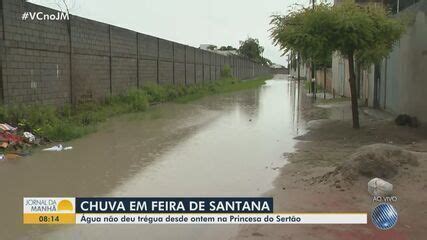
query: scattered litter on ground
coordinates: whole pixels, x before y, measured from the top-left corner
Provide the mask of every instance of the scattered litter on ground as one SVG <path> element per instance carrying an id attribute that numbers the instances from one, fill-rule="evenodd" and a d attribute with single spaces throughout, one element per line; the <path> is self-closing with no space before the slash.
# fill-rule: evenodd
<path id="1" fill-rule="evenodd" d="M 17 129 L 17 127 L 13 127 L 10 125 L 6 123 L 2 123 L 1 125 L 0 123 L 0 130 L 7 131 L 16 131 Z"/>
<path id="2" fill-rule="evenodd" d="M 28 142 L 33 143 L 35 142 L 36 138 L 32 133 L 28 132 L 24 132 L 23 135 L 28 141 Z"/>
<path id="3" fill-rule="evenodd" d="M 9 145 L 8 142 L 4 142 L 0 143 L 0 148 L 4 148 L 4 149 L 8 148 Z"/>
<path id="4" fill-rule="evenodd" d="M 42 151 L 48 151 L 55 152 L 55 151 L 57 152 L 65 150 L 69 150 L 74 149 L 70 146 L 68 147 L 64 147 L 60 144 L 57 145 L 49 148 L 42 149 L 44 150 Z"/>
<path id="5" fill-rule="evenodd" d="M 8 131 L 2 131 L 4 132 L 0 132 L 0 141 L 3 142 L 8 142 L 8 143 L 13 145 L 14 144 L 20 144 L 23 140 L 23 138 L 22 137 Z"/>
<path id="6" fill-rule="evenodd" d="M 373 196 L 379 196 L 383 197 L 392 195 L 393 191 L 393 185 L 390 183 L 382 179 L 378 178 L 374 178 L 368 182 L 368 192 Z"/>
<path id="7" fill-rule="evenodd" d="M 20 158 L 21 158 L 21 156 L 15 153 L 8 153 L 6 154 L 5 155 L 5 159 L 8 160 L 14 160 Z"/>
<path id="8" fill-rule="evenodd" d="M 1 148 L 0 157 L 0 161 L 11 160 L 26 156 L 30 154 L 28 150 L 31 146 L 40 145 L 40 143 L 45 141 L 32 133 L 28 131 L 23 131 L 6 123 L 0 123 L 0 150 Z M 69 150 L 74 149 L 70 146 L 68 147 L 64 147 L 60 144 L 49 148 L 47 148 L 42 151 L 58 151 Z"/>
<path id="9" fill-rule="evenodd" d="M 3 154 L 5 160 L 15 159 L 19 157 L 28 156 L 29 154 L 28 149 L 32 146 L 39 145 L 42 139 L 38 138 L 32 133 L 28 131 L 23 131 L 6 123 L 0 123 L 0 147 L 1 151 L 0 154 Z"/>

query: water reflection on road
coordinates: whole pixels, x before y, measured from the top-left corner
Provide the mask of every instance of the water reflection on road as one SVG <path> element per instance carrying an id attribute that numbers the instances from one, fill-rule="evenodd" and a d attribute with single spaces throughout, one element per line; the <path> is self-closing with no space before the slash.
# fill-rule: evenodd
<path id="1" fill-rule="evenodd" d="M 122 116 L 109 121 L 99 132 L 66 144 L 75 147 L 72 151 L 55 153 L 38 152 L 27 158 L 0 164 L 1 209 L 0 226 L 8 231 L 0 231 L 0 239 L 201 239 L 227 239 L 237 231 L 238 226 L 165 225 L 161 226 L 132 225 L 98 226 L 22 226 L 22 197 L 27 196 L 82 196 L 135 196 L 259 196 L 270 189 L 280 167 L 287 163 L 283 153 L 293 151 L 294 142 L 293 137 L 301 133 L 295 84 L 282 77 L 277 77 L 258 89 L 208 97 L 188 104 L 164 104 L 156 107 L 145 113 Z"/>

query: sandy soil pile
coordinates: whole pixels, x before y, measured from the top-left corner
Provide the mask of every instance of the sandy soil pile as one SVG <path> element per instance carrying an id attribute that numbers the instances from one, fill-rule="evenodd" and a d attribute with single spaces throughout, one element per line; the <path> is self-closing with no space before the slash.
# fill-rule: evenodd
<path id="1" fill-rule="evenodd" d="M 356 180 L 360 176 L 364 176 L 369 178 L 373 178 L 377 177 L 385 179 L 390 179 L 396 176 L 402 168 L 408 168 L 408 166 L 418 166 L 419 164 L 416 156 L 413 152 L 405 150 L 397 146 L 386 144 L 372 144 L 360 148 L 332 172 L 327 174 L 322 177 L 321 182 L 327 180 L 332 176 L 341 176 L 343 180 L 350 181 Z"/>
<path id="2" fill-rule="evenodd" d="M 377 118 L 367 114 L 361 114 L 361 129 L 355 131 L 351 126 L 351 113 L 350 102 L 329 104 L 327 108 L 323 105 L 313 106 L 302 97 L 302 117 L 308 124 L 309 131 L 295 139 L 301 140 L 296 144 L 296 152 L 284 155 L 289 163 L 280 170 L 280 175 L 275 182 L 275 188 L 265 195 L 274 197 L 275 212 L 368 212 L 376 206 L 367 188 L 369 180 L 375 177 L 379 177 L 393 184 L 393 191 L 399 199 L 394 205 L 399 211 L 399 224 L 391 231 L 381 231 L 371 224 L 361 225 L 253 225 L 243 226 L 236 239 L 277 239 L 332 240 L 351 239 L 355 240 L 376 239 L 424 239 L 427 234 L 426 222 L 427 204 L 427 125 L 416 129 L 412 128 L 397 126 L 392 119 Z"/>

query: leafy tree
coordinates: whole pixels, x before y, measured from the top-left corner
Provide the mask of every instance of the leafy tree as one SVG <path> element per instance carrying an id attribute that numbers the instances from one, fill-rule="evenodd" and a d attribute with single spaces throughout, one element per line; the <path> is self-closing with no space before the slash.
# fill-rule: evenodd
<path id="1" fill-rule="evenodd" d="M 400 37 L 404 30 L 403 22 L 388 17 L 387 11 L 382 7 L 374 5 L 368 5 L 360 6 L 350 2 L 345 2 L 336 7 L 333 12 L 336 19 L 336 24 L 335 28 L 337 33 L 343 33 L 337 35 L 335 43 L 335 49 L 348 59 L 350 76 L 349 79 L 351 95 L 353 118 L 353 128 L 359 128 L 358 108 L 355 69 L 355 60 L 362 65 L 367 65 L 378 62 L 389 54 L 394 44 Z"/>
<path id="2" fill-rule="evenodd" d="M 358 112 L 358 106 L 355 73 L 355 62 L 367 66 L 380 60 L 388 55 L 393 45 L 400 37 L 404 29 L 402 22 L 397 19 L 389 18 L 386 10 L 382 6 L 368 4 L 360 6 L 351 1 L 346 1 L 333 7 L 327 4 L 323 4 L 317 5 L 314 9 L 306 8 L 296 10 L 285 16 L 276 15 L 272 16 L 272 22 L 271 35 L 274 43 L 286 52 L 292 50 L 300 53 L 303 58 L 313 58 L 314 62 L 323 65 L 328 64 L 330 55 L 333 51 L 337 51 L 342 55 L 348 59 L 349 69 L 350 74 L 349 78 L 353 118 L 353 128 L 360 128 Z"/>
<path id="3" fill-rule="evenodd" d="M 289 51 L 295 52 L 299 52 L 302 58 L 307 60 L 311 59 L 317 64 L 324 65 L 328 65 L 334 48 L 333 43 L 331 40 L 334 34 L 333 30 L 334 19 L 331 13 L 332 6 L 326 4 L 319 4 L 314 10 L 311 8 L 303 8 L 296 10 L 285 16 L 279 15 L 273 15 L 271 22 L 272 28 L 270 29 L 272 38 L 275 45 L 278 45 L 285 54 Z"/>
<path id="4" fill-rule="evenodd" d="M 219 49 L 219 50 L 224 51 L 230 51 L 237 50 L 237 49 L 231 46 L 221 46 Z"/>
<path id="5" fill-rule="evenodd" d="M 217 49 L 217 46 L 213 45 L 211 45 L 207 46 L 208 51 L 209 50 L 213 50 L 212 51 Z"/>
<path id="6" fill-rule="evenodd" d="M 273 63 L 270 59 L 262 57 L 261 61 L 263 65 L 265 65 L 269 66 L 273 65 Z"/>
<path id="7" fill-rule="evenodd" d="M 248 39 L 244 41 L 240 41 L 240 46 L 238 50 L 239 54 L 250 59 L 251 60 L 262 64 L 267 65 L 271 64 L 271 61 L 263 57 L 262 55 L 264 51 L 264 48 L 259 44 L 259 40 L 255 38 L 251 38 L 249 37 Z"/>
<path id="8" fill-rule="evenodd" d="M 272 28 L 270 29 L 272 38 L 275 45 L 279 45 L 286 55 L 287 51 L 291 51 L 291 57 L 298 58 L 298 62 L 294 58 L 295 69 L 298 64 L 298 82 L 300 79 L 300 74 L 299 65 L 303 59 L 304 62 L 310 62 L 314 65 L 323 70 L 324 75 L 324 79 L 326 79 L 326 74 L 327 68 L 331 66 L 332 62 L 332 58 L 333 46 L 329 36 L 333 34 L 332 30 L 333 19 L 330 13 L 332 6 L 323 3 L 315 7 L 314 11 L 312 7 L 297 9 L 286 16 L 278 15 L 273 15 L 271 22 Z M 321 35 L 324 35 L 328 37 L 318 37 Z M 323 97 L 327 97 L 325 93 Z M 325 80 L 324 85 L 326 85 Z"/>

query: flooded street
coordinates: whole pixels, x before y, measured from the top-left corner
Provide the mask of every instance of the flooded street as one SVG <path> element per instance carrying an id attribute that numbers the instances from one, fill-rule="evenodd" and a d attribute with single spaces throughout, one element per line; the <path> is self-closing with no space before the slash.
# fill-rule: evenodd
<path id="1" fill-rule="evenodd" d="M 73 146 L 74 150 L 62 152 L 45 152 L 35 151 L 32 156 L 13 161 L 0 163 L 1 208 L 0 225 L 0 239 L 141 239 L 226 239 L 231 237 L 239 230 L 237 225 L 218 226 L 182 225 L 162 225 L 158 226 L 136 225 L 31 226 L 22 224 L 22 197 L 73 197 L 120 196 L 145 197 L 154 196 L 219 196 L 260 196 L 271 188 L 273 181 L 286 161 L 283 153 L 292 151 L 295 143 L 294 137 L 302 132 L 295 92 L 295 83 L 288 81 L 283 77 L 277 77 L 258 89 L 212 96 L 186 104 L 168 103 L 153 107 L 145 113 L 127 115 L 115 118 L 102 125 L 97 133 L 63 144 L 67 146 Z"/>

